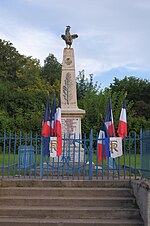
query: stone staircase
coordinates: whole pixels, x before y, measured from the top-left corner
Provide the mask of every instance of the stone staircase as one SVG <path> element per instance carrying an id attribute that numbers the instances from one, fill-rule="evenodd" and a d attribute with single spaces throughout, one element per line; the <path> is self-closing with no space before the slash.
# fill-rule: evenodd
<path id="1" fill-rule="evenodd" d="M 47 180 L 40 181 L 36 180 L 16 180 L 1 180 L 0 195 L 0 226 L 32 226 L 36 225 L 67 226 L 108 226 L 144 226 L 140 213 L 135 201 L 129 181 L 80 181 L 76 180 L 72 181 L 68 180 L 59 181 Z"/>

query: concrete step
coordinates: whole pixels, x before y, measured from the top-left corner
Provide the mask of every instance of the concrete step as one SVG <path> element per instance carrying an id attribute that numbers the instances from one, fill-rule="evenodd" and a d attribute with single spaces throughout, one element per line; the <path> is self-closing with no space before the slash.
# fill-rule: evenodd
<path id="1" fill-rule="evenodd" d="M 25 218 L 26 219 L 18 218 L 11 218 L 5 217 L 7 218 L 0 218 L 0 225 L 3 226 L 26 226 L 68 226 L 144 226 L 141 220 L 137 219 L 95 219 L 53 219 L 55 218 L 49 219 L 43 219 L 35 218 L 37 219 Z"/>
<path id="2" fill-rule="evenodd" d="M 92 180 L 92 184 L 90 180 L 52 180 L 44 179 L 41 181 L 42 180 L 32 179 L 3 179 L 1 180 L 0 181 L 0 187 L 107 187 L 105 188 L 111 187 L 111 188 L 115 187 L 120 188 L 118 187 L 124 188 L 131 187 L 131 181 L 129 180 L 110 180 L 112 179 L 106 180 Z"/>
<path id="3" fill-rule="evenodd" d="M 144 226 L 141 218 L 139 209 L 137 208 L 130 181 L 85 181 L 75 180 L 71 181 L 69 180 L 65 181 L 45 180 L 22 180 L 19 179 L 15 180 L 0 180 L 0 225 L 5 226 L 5 225 L 18 226 L 42 225 L 61 226 L 100 226 L 139 226 L 137 225 Z"/>
<path id="4" fill-rule="evenodd" d="M 41 207 L 45 206 L 53 206 L 78 207 L 76 206 L 85 207 L 120 207 L 137 207 L 136 205 L 135 198 L 129 197 L 94 197 L 90 196 L 74 197 L 75 196 L 69 197 L 65 197 L 51 196 L 53 197 L 48 196 L 42 197 L 38 196 L 34 197 L 28 196 L 3 196 L 5 197 L 0 197 L 1 208 L 3 206 L 41 206 Z"/>
<path id="5" fill-rule="evenodd" d="M 10 206 L 0 206 L 0 217 L 7 216 L 12 217 L 14 216 L 19 217 L 23 217 L 40 218 L 44 218 L 46 217 L 48 219 L 52 218 L 71 219 L 82 219 L 87 218 L 85 219 L 91 218 L 95 218 L 99 219 L 103 218 L 107 219 L 111 218 L 111 219 L 115 218 L 124 219 L 140 219 L 140 213 L 138 209 L 130 208 L 112 207 L 114 208 L 108 207 L 61 207 L 57 206 L 53 207 L 40 207 L 34 206 L 36 207 L 26 206 L 21 207 L 23 206 L 18 207 L 14 206 L 8 207 Z"/>
<path id="6" fill-rule="evenodd" d="M 4 187 L 0 188 L 0 197 L 3 196 L 32 196 L 30 197 L 38 196 L 42 196 L 40 197 L 47 196 L 75 196 L 80 197 L 84 196 L 101 197 L 126 197 L 132 197 L 133 195 L 132 189 L 130 188 L 105 188 L 89 187 L 91 188 L 83 187 L 80 188 L 76 187 L 45 187 L 47 188 L 39 187 Z"/>

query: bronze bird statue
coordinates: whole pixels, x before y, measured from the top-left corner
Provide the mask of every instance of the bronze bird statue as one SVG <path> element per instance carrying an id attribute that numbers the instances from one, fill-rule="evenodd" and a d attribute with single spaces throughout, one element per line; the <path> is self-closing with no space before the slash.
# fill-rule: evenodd
<path id="1" fill-rule="evenodd" d="M 66 47 L 67 49 L 69 45 L 69 47 L 70 49 L 73 41 L 73 39 L 79 38 L 78 37 L 78 35 L 76 34 L 71 35 L 70 33 L 70 29 L 71 27 L 70 26 L 66 26 L 65 35 L 61 35 L 61 37 L 64 41 L 65 39 Z"/>

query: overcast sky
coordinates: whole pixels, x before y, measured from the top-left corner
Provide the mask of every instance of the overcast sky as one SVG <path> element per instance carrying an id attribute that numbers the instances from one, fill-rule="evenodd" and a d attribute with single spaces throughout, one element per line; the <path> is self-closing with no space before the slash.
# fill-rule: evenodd
<path id="1" fill-rule="evenodd" d="M 76 75 L 80 71 L 84 69 L 86 75 L 93 73 L 95 80 L 102 84 L 103 88 L 112 83 L 114 77 L 121 79 L 125 76 L 130 76 L 134 75 L 139 78 L 150 79 L 150 0 L 73 0 L 75 1 L 67 0 L 0 0 L 0 38 L 12 42 L 20 53 L 40 60 L 42 66 L 44 64 L 44 60 L 51 52 L 55 56 L 60 63 L 62 63 L 63 48 L 66 46 L 60 36 L 65 32 L 66 25 L 71 25 L 71 34 L 76 33 L 80 36 L 73 42 L 73 46 L 75 53 Z"/>

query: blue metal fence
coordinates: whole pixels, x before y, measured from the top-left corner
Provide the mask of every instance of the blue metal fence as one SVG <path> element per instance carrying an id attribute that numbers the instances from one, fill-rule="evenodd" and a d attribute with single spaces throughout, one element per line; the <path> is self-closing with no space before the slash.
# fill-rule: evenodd
<path id="1" fill-rule="evenodd" d="M 0 138 L 0 178 L 15 178 L 17 177 L 22 178 L 59 179 L 86 179 L 90 180 L 94 179 L 99 180 L 108 179 L 106 180 L 115 179 L 123 179 L 143 177 L 150 179 L 150 144 L 149 146 L 150 138 L 150 132 L 148 133 L 141 132 L 140 137 L 134 132 L 129 133 L 129 137 L 123 140 L 123 155 L 112 161 L 111 166 L 108 158 L 100 163 L 98 163 L 98 145 L 97 147 L 98 137 L 93 137 L 92 130 L 88 138 L 85 134 L 83 137 L 76 138 L 75 136 L 63 137 L 63 151 L 61 156 L 53 158 L 45 154 L 45 139 L 36 133 L 8 133 L 10 134 L 5 133 Z"/>
<path id="2" fill-rule="evenodd" d="M 142 141 L 141 144 L 141 168 L 145 170 L 142 171 L 143 178 L 144 177 L 148 179 L 150 179 L 150 131 L 148 130 L 141 132 Z"/>

